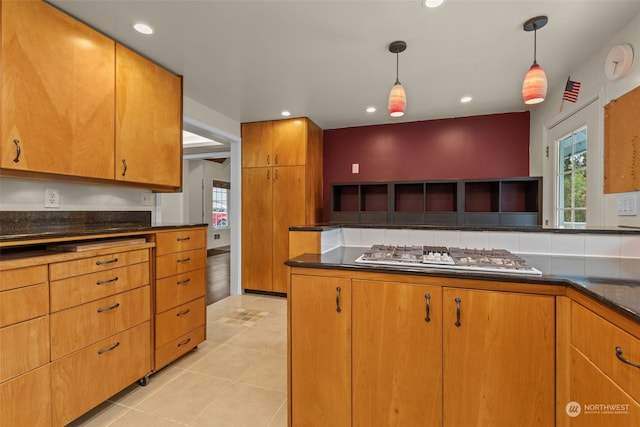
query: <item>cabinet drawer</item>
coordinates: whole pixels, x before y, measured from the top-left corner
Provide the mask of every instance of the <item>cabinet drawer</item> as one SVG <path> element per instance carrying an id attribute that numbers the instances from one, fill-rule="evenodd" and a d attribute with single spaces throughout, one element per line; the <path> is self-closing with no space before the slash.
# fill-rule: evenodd
<path id="1" fill-rule="evenodd" d="M 133 251 L 109 254 L 98 256 L 49 264 L 49 280 L 52 281 L 85 274 L 112 269 L 128 265 L 146 262 L 149 260 L 149 249 L 142 249 Z"/>
<path id="2" fill-rule="evenodd" d="M 203 325 L 183 335 L 156 349 L 155 356 L 155 369 L 157 370 L 185 354 L 205 340 L 205 326 Z"/>
<path id="3" fill-rule="evenodd" d="M 156 233 L 156 256 L 206 247 L 206 235 L 204 230 L 200 229 L 187 229 L 183 230 L 163 233 Z"/>
<path id="4" fill-rule="evenodd" d="M 169 254 L 157 257 L 156 260 L 156 277 L 158 279 L 193 270 L 204 268 L 206 264 L 206 251 L 202 249 Z"/>
<path id="5" fill-rule="evenodd" d="M 199 269 L 193 271 L 157 280 L 156 283 L 156 312 L 160 313 L 178 305 L 185 303 L 205 295 L 205 269 Z"/>
<path id="6" fill-rule="evenodd" d="M 620 348 L 622 352 L 622 357 L 636 364 L 640 364 L 640 340 L 617 327 L 606 320 L 576 303 L 572 303 L 571 320 L 571 341 L 574 347 L 578 349 L 593 363 L 631 396 L 635 401 L 640 401 L 640 369 L 623 362 L 616 356 L 616 348 Z"/>
<path id="7" fill-rule="evenodd" d="M 47 282 L 47 265 L 39 265 L 36 266 L 0 271 L 0 291 L 3 291 Z"/>
<path id="8" fill-rule="evenodd" d="M 8 379 L 48 363 L 49 361 L 49 317 L 46 316 L 0 329 L 0 383 Z"/>
<path id="9" fill-rule="evenodd" d="M 150 290 L 149 285 L 120 294 L 102 299 L 66 310 L 51 314 L 51 359 L 55 360 L 65 355 L 150 319 Z"/>
<path id="10" fill-rule="evenodd" d="M 149 284 L 150 267 L 148 262 L 132 265 L 60 280 L 52 281 L 50 285 L 51 301 L 51 311 L 53 312 L 112 295 Z"/>
<path id="11" fill-rule="evenodd" d="M 66 424 L 149 373 L 151 369 L 150 321 L 141 324 L 52 363 L 53 422 L 55 426 Z"/>
<path id="12" fill-rule="evenodd" d="M 47 283 L 36 285 L 0 292 L 0 327 L 9 325 L 48 314 L 49 310 L 49 287 Z"/>
<path id="13" fill-rule="evenodd" d="M 191 302 L 169 310 L 156 316 L 156 349 L 196 328 L 197 327 L 205 324 L 205 301 L 204 297 Z"/>
<path id="14" fill-rule="evenodd" d="M 0 426 L 51 426 L 51 395 L 49 391 L 51 387 L 51 381 L 50 364 L 42 367 L 15 378 L 0 385 Z"/>

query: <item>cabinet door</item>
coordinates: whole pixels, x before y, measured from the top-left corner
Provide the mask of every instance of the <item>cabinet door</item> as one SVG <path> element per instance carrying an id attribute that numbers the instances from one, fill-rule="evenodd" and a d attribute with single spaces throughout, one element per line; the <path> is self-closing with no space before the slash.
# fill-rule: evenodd
<path id="1" fill-rule="evenodd" d="M 554 297 L 509 293 L 445 288 L 443 296 L 444 348 L 443 366 L 444 390 L 444 426 L 554 426 L 555 412 L 554 382 L 555 336 Z"/>
<path id="2" fill-rule="evenodd" d="M 242 167 L 244 168 L 273 166 L 274 161 L 273 156 L 273 121 L 265 121 L 261 122 L 243 123 L 241 130 Z"/>
<path id="3" fill-rule="evenodd" d="M 274 161 L 274 166 L 281 166 L 306 165 L 307 137 L 307 123 L 306 119 L 297 118 L 295 119 L 279 120 L 274 123 L 273 151 Z"/>
<path id="4" fill-rule="evenodd" d="M 4 427 L 25 426 L 51 426 L 52 403 L 51 390 L 51 372 L 50 365 L 48 364 L 8 381 L 0 384 L 0 426 Z"/>
<path id="5" fill-rule="evenodd" d="M 350 279 L 345 279 L 309 276 L 293 275 L 290 296 L 290 344 L 291 418 L 291 425 L 296 427 L 329 426 L 334 427 L 351 426 L 351 288 Z"/>
<path id="6" fill-rule="evenodd" d="M 242 173 L 242 278 L 243 288 L 248 289 L 272 291 L 272 283 L 273 249 L 272 234 L 273 215 L 272 200 L 272 186 L 273 172 L 272 168 L 243 168 Z"/>
<path id="7" fill-rule="evenodd" d="M 114 133 L 114 42 L 103 35 L 43 2 L 25 1 L 2 1 L 2 35 L 2 119 L 1 168 L 8 169 L 108 179 L 113 179 L 114 157 L 113 153 Z"/>
<path id="8" fill-rule="evenodd" d="M 116 157 L 115 178 L 119 181 L 142 183 L 161 187 L 180 188 L 182 176 L 182 81 L 180 77 L 173 74 L 119 44 L 116 44 Z"/>
<path id="9" fill-rule="evenodd" d="M 305 188 L 305 168 L 301 166 L 293 166 L 289 167 L 279 167 L 273 169 L 273 267 L 273 291 L 287 293 L 289 281 L 289 269 L 284 263 L 289 257 L 289 227 L 296 225 L 305 225 L 305 211 L 306 207 Z"/>
<path id="10" fill-rule="evenodd" d="M 640 426 L 640 404 L 633 399 L 572 345 L 571 350 L 571 402 L 562 402 L 567 404 L 564 416 L 570 417 L 570 426 L 575 427 L 600 427 L 623 426 Z M 611 408 L 604 408 L 602 404 L 615 405 Z"/>
<path id="11" fill-rule="evenodd" d="M 442 290 L 438 287 L 393 283 L 353 280 L 352 296 L 353 416 L 353 426 L 442 426 Z"/>

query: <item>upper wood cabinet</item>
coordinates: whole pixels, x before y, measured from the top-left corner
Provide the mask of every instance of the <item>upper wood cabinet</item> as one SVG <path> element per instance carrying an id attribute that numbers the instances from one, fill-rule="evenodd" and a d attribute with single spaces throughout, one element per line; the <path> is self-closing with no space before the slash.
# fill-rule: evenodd
<path id="1" fill-rule="evenodd" d="M 182 79 L 117 43 L 116 48 L 116 123 L 115 144 L 116 165 L 115 180 L 130 182 L 177 188 L 181 187 L 182 173 L 182 101 Z"/>
<path id="2" fill-rule="evenodd" d="M 173 191 L 180 189 L 182 177 L 182 78 L 164 69 L 95 30 L 42 1 L 2 1 L 2 37 L 1 85 L 2 91 L 2 140 L 0 144 L 0 170 L 5 176 L 34 177 L 50 174 L 62 179 L 73 177 L 74 181 L 93 182 L 97 179 L 153 189 Z"/>
<path id="3" fill-rule="evenodd" d="M 113 145 L 114 138 L 115 72 L 114 41 L 43 2 L 3 1 L 2 6 L 2 120 L 1 167 L 8 170 L 36 172 L 107 179 L 113 179 L 114 164 Z"/>
<path id="4" fill-rule="evenodd" d="M 307 165 L 309 161 L 308 141 L 319 136 L 313 134 L 321 131 L 313 122 L 302 118 L 295 118 L 286 120 L 244 123 L 242 125 L 242 168 L 254 167 Z"/>

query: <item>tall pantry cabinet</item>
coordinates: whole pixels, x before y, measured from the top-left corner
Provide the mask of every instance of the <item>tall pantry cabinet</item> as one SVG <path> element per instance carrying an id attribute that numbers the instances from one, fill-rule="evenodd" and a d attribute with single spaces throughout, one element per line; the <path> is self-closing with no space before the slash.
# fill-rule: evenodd
<path id="1" fill-rule="evenodd" d="M 244 289 L 287 293 L 289 280 L 284 262 L 289 258 L 288 230 L 290 226 L 315 224 L 320 221 L 322 204 L 322 130 L 309 118 L 296 118 L 284 120 L 242 123 L 242 285 Z"/>

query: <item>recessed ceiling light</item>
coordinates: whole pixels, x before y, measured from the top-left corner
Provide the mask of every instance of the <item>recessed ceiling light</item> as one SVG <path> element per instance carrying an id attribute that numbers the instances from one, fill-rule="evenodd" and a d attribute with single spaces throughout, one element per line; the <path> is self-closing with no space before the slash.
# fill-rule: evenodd
<path id="1" fill-rule="evenodd" d="M 423 6 L 430 8 L 434 8 L 439 6 L 445 1 L 443 0 L 423 0 Z"/>
<path id="2" fill-rule="evenodd" d="M 281 115 L 285 117 L 288 117 L 292 114 L 289 111 L 285 110 L 281 112 Z"/>
<path id="3" fill-rule="evenodd" d="M 137 23 L 133 25 L 133 28 L 137 31 L 142 34 L 148 35 L 153 34 L 154 31 L 153 28 L 146 24 L 142 23 Z"/>
<path id="4" fill-rule="evenodd" d="M 372 106 L 368 107 L 366 109 L 367 114 L 368 113 L 374 113 L 376 110 L 376 108 Z"/>
<path id="5" fill-rule="evenodd" d="M 463 96 L 460 100 L 461 103 L 467 103 L 471 102 L 473 98 L 470 96 Z"/>

